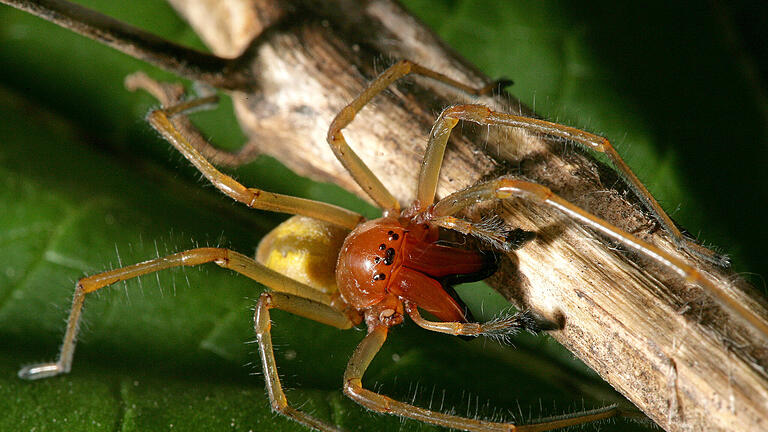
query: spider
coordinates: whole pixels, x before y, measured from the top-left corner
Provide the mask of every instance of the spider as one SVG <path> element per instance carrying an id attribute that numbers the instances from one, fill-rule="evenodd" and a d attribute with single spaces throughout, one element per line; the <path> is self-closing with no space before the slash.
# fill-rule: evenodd
<path id="1" fill-rule="evenodd" d="M 246 276 L 272 289 L 260 295 L 255 310 L 254 323 L 269 399 L 274 410 L 309 427 L 323 431 L 333 431 L 337 428 L 289 405 L 282 388 L 272 347 L 270 309 L 279 309 L 344 330 L 364 323 L 368 332 L 350 357 L 343 379 L 343 393 L 362 405 L 376 412 L 390 413 L 451 428 L 473 431 L 500 430 L 541 431 L 594 421 L 622 414 L 616 405 L 528 425 L 489 422 L 433 411 L 397 401 L 363 387 L 362 381 L 365 371 L 386 340 L 389 331 L 409 317 L 416 325 L 431 331 L 466 337 L 511 335 L 523 330 L 538 332 L 547 324 L 528 311 L 477 324 L 450 286 L 453 282 L 485 279 L 497 269 L 493 252 L 463 249 L 439 243 L 439 230 L 450 230 L 477 238 L 492 248 L 509 251 L 522 247 L 535 237 L 532 233 L 489 221 L 471 222 L 456 215 L 478 202 L 516 197 L 531 201 L 535 205 L 548 205 L 678 272 L 685 279 L 707 287 L 710 283 L 702 274 L 662 250 L 623 231 L 555 195 L 544 186 L 506 176 L 472 186 L 435 201 L 437 183 L 445 149 L 452 130 L 460 121 L 496 126 L 521 127 L 575 140 L 597 148 L 609 148 L 604 138 L 550 122 L 497 112 L 477 103 L 449 106 L 439 115 L 430 134 L 412 203 L 403 207 L 347 144 L 342 131 L 371 99 L 399 79 L 410 74 L 422 75 L 474 95 L 486 94 L 500 83 L 480 88 L 469 87 L 446 76 L 403 59 L 386 70 L 338 114 L 329 127 L 327 140 L 340 162 L 383 211 L 381 218 L 366 221 L 360 214 L 325 203 L 245 187 L 217 169 L 198 152 L 186 137 L 191 133 L 184 113 L 216 103 L 216 95 L 181 101 L 173 86 L 158 83 L 139 73 L 125 80 L 130 89 L 145 89 L 159 99 L 164 107 L 151 111 L 146 120 L 223 194 L 252 208 L 296 215 L 267 236 L 257 248 L 257 260 L 227 248 L 197 248 L 86 277 L 78 281 L 58 361 L 28 366 L 18 372 L 22 379 L 39 379 L 70 372 L 82 308 L 87 295 L 115 283 L 173 267 L 213 263 Z M 330 282 L 317 275 L 302 275 L 285 268 L 285 262 L 272 257 L 285 253 L 285 245 L 276 240 L 285 231 L 322 233 L 328 240 L 320 246 L 299 241 L 286 245 L 291 250 L 335 257 L 335 274 Z M 437 321 L 426 320 L 418 310 L 428 311 Z M 326 267 L 320 274 L 334 271 Z"/>
<path id="2" fill-rule="evenodd" d="M 482 225 L 478 225 L 476 224 L 474 225 L 470 223 L 469 225 L 464 228 L 469 231 L 474 230 L 474 232 L 470 232 L 470 234 L 474 234 L 483 237 L 483 236 L 481 232 Z M 499 237 L 504 237 L 504 236 L 500 234 L 497 229 L 497 231 L 490 231 L 485 237 L 487 238 L 484 238 L 490 242 L 488 243 L 494 243 L 494 238 L 499 239 Z M 461 227 L 457 225 L 449 228 L 456 228 L 461 229 Z M 704 284 L 708 283 L 705 281 L 700 281 L 700 283 Z M 481 116 L 482 114 L 479 108 L 478 109 L 478 113 L 479 111 Z M 495 244 L 499 244 L 498 240 Z"/>

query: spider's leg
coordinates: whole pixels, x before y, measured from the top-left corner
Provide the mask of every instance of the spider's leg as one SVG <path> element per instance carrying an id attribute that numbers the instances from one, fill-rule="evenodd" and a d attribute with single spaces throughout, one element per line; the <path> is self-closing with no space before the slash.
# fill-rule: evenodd
<path id="1" fill-rule="evenodd" d="M 538 423 L 525 425 L 519 425 L 486 421 L 461 417 L 438 412 L 401 402 L 362 387 L 362 378 L 369 365 L 386 340 L 388 329 L 384 326 L 376 326 L 369 329 L 368 335 L 363 339 L 354 352 L 348 363 L 344 376 L 344 393 L 358 403 L 374 411 L 393 414 L 450 428 L 468 431 L 489 432 L 487 431 L 523 432 L 545 431 L 563 427 L 581 424 L 613 417 L 621 414 L 620 409 L 614 405 L 600 409 Z"/>
<path id="2" fill-rule="evenodd" d="M 421 180 L 425 185 L 423 194 L 430 195 L 427 205 L 431 204 L 434 197 L 434 189 L 448 135 L 459 119 L 485 125 L 495 125 L 522 128 L 534 132 L 562 138 L 576 142 L 592 150 L 605 154 L 628 182 L 635 194 L 651 212 L 664 229 L 668 232 L 677 247 L 709 262 L 725 267 L 729 265 L 728 259 L 696 243 L 684 235 L 616 151 L 607 139 L 578 129 L 542 120 L 510 114 L 495 112 L 484 106 L 472 104 L 452 106 L 443 111 L 435 124 L 426 156 L 432 155 L 432 159 L 427 164 L 427 157 L 422 167 L 422 177 L 432 181 Z"/>
<path id="3" fill-rule="evenodd" d="M 206 83 L 221 88 L 233 90 L 244 90 L 253 87 L 253 81 L 247 69 L 241 66 L 239 59 L 227 59 L 178 45 L 140 29 L 79 5 L 59 0 L 0 0 L 0 3 L 4 3 L 34 15 L 111 47 L 132 57 L 142 60 L 189 79 Z"/>
<path id="4" fill-rule="evenodd" d="M 520 248 L 536 237 L 536 233 L 518 228 L 513 229 L 509 229 L 501 218 L 494 218 L 486 221 L 476 222 L 472 222 L 451 216 L 443 216 L 439 217 L 434 217 L 431 221 L 434 225 L 459 232 L 463 234 L 476 237 L 496 248 L 503 251 L 510 252 Z"/>
<path id="5" fill-rule="evenodd" d="M 338 431 L 338 429 L 323 422 L 289 405 L 281 385 L 277 369 L 271 337 L 270 309 L 276 308 L 325 324 L 342 329 L 350 328 L 353 324 L 347 316 L 329 306 L 302 297 L 286 294 L 264 292 L 261 296 L 257 305 L 254 320 L 268 395 L 273 410 L 309 427 L 322 431 Z"/>
<path id="6" fill-rule="evenodd" d="M 179 114 L 170 119 L 172 123 L 197 151 L 201 153 L 206 159 L 216 166 L 235 168 L 251 162 L 257 158 L 260 154 L 257 147 L 251 140 L 235 152 L 226 151 L 215 147 L 208 142 L 191 122 L 187 116 Z M 125 77 L 125 85 L 128 90 L 133 91 L 140 89 L 145 90 L 157 99 L 163 108 L 168 108 L 183 102 L 185 94 L 184 86 L 179 83 L 161 83 L 151 78 L 142 72 L 137 72 Z"/>
<path id="7" fill-rule="evenodd" d="M 435 122 L 430 133 L 424 157 L 421 166 L 418 181 L 416 195 L 419 206 L 419 210 L 425 210 L 433 203 L 436 195 L 439 174 L 443 161 L 448 139 L 452 130 L 458 122 L 458 119 L 446 116 L 446 110 L 444 110 Z"/>
<path id="8" fill-rule="evenodd" d="M 444 75 L 426 68 L 407 60 L 401 60 L 390 67 L 369 84 L 358 97 L 341 110 L 334 119 L 329 128 L 327 139 L 335 155 L 342 164 L 362 188 L 381 208 L 397 210 L 401 207 L 399 203 L 352 149 L 348 145 L 341 131 L 352 122 L 359 111 L 375 96 L 383 91 L 395 81 L 409 74 L 421 75 L 438 81 L 468 93 L 476 95 L 487 94 L 500 85 L 499 82 L 480 88 L 471 87 L 454 80 Z"/>
<path id="9" fill-rule="evenodd" d="M 171 107 L 154 110 L 148 116 L 148 122 L 189 161 L 219 190 L 233 199 L 254 208 L 258 209 L 306 216 L 332 223 L 352 230 L 364 219 L 360 214 L 326 203 L 295 197 L 268 192 L 253 188 L 247 188 L 229 176 L 216 169 L 189 141 L 173 123 L 171 118 L 186 111 L 202 106 L 216 102 L 216 96 L 209 96 L 181 103 Z"/>
<path id="10" fill-rule="evenodd" d="M 71 368 L 82 309 L 86 295 L 114 283 L 173 267 L 190 266 L 213 262 L 222 267 L 235 271 L 275 290 L 306 298 L 316 303 L 331 304 L 332 300 L 331 296 L 316 290 L 266 267 L 246 256 L 231 250 L 219 248 L 197 248 L 83 278 L 77 282 L 72 305 L 58 360 L 54 363 L 49 363 L 27 366 L 18 372 L 19 377 L 26 379 L 36 379 L 49 377 L 69 372 Z"/>
<path id="11" fill-rule="evenodd" d="M 420 327 L 430 331 L 458 336 L 485 336 L 497 339 L 504 342 L 521 331 L 527 331 L 533 333 L 537 333 L 543 330 L 551 330 L 556 328 L 554 324 L 538 319 L 529 311 L 513 314 L 505 314 L 496 319 L 484 323 L 470 322 L 454 322 L 430 321 L 423 318 L 418 310 L 418 306 L 412 302 L 406 300 L 405 309 L 412 321 Z"/>
<path id="12" fill-rule="evenodd" d="M 768 322 L 736 300 L 719 285 L 714 283 L 701 272 L 665 251 L 652 245 L 596 216 L 589 213 L 555 194 L 544 186 L 533 183 L 506 177 L 502 177 L 489 182 L 482 183 L 454 193 L 444 198 L 434 205 L 433 214 L 436 218 L 450 216 L 467 207 L 481 201 L 509 198 L 515 196 L 553 207 L 568 216 L 620 242 L 627 247 L 636 251 L 673 270 L 687 281 L 694 283 L 703 288 L 725 306 L 748 322 L 762 334 L 764 338 L 768 338 Z"/>

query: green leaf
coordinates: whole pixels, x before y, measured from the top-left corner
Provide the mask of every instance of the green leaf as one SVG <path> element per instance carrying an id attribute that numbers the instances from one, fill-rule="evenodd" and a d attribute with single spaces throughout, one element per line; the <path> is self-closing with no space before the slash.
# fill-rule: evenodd
<path id="1" fill-rule="evenodd" d="M 283 217 L 239 208 L 198 180 L 193 170 L 148 128 L 142 119 L 154 100 L 122 89 L 124 75 L 142 69 L 168 81 L 175 78 L 31 16 L 0 7 L 0 280 L 0 430 L 72 431 L 105 430 L 306 430 L 272 413 L 265 393 L 252 328 L 252 307 L 262 287 L 213 265 L 161 273 L 111 287 L 87 300 L 84 327 L 71 375 L 37 382 L 22 382 L 15 375 L 21 365 L 55 357 L 76 279 L 89 274 L 200 245 L 224 245 L 251 255 L 258 240 Z M 434 3 L 412 0 L 407 3 L 457 49 L 492 76 L 514 77 L 513 93 L 547 117 L 612 136 L 654 192 L 682 224 L 735 255 L 737 269 L 764 270 L 759 247 L 766 239 L 761 221 L 766 195 L 764 122 L 708 11 L 682 10 L 663 11 L 646 6 L 618 11 L 606 4 L 589 11 L 547 2 L 479 6 L 470 1 Z M 481 341 L 466 342 L 407 326 L 397 329 L 365 377 L 388 395 L 471 415 L 529 418 L 597 406 L 614 395 L 548 338 L 521 337 L 515 349 Z M 388 416 L 372 415 L 341 395 L 342 369 L 363 332 L 334 330 L 281 312 L 273 313 L 278 365 L 292 403 L 350 430 L 433 430 L 437 428 Z M 274 160 L 263 158 L 235 172 L 244 183 L 283 193 L 330 201 L 370 212 L 359 200 L 331 185 L 320 185 L 295 176 Z M 187 45 L 202 46 L 191 31 L 165 4 L 152 1 L 113 2 L 92 0 L 92 7 Z M 245 140 L 225 102 L 216 112 L 199 115 L 207 133 L 221 147 L 234 148 Z M 465 287 L 479 305 L 499 304 L 493 293 Z M 600 429 L 626 430 L 627 424 L 599 425 Z"/>

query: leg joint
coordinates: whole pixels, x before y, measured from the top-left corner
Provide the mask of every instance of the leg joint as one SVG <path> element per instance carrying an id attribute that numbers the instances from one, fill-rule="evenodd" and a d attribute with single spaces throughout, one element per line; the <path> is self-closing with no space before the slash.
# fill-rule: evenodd
<path id="1" fill-rule="evenodd" d="M 496 196 L 501 199 L 508 198 L 512 196 L 520 196 L 533 199 L 543 202 L 553 196 L 553 192 L 545 186 L 538 184 L 505 177 L 506 178 L 501 178 L 496 181 Z"/>
<path id="2" fill-rule="evenodd" d="M 406 59 L 401 59 L 391 67 L 388 69 L 389 73 L 389 78 L 396 75 L 400 76 L 400 77 L 410 73 L 416 64 L 410 60 Z"/>
<path id="3" fill-rule="evenodd" d="M 343 393 L 349 397 L 356 400 L 360 394 L 359 390 L 363 389 L 362 388 L 361 380 L 358 378 L 352 378 L 346 380 L 343 386 Z"/>
<path id="4" fill-rule="evenodd" d="M 345 141 L 343 135 L 341 131 L 344 128 L 337 125 L 335 120 L 330 128 L 327 136 L 327 140 L 330 145 L 334 151 L 338 151 L 342 145 Z M 341 111 L 337 119 L 339 119 L 344 113 L 345 109 Z"/>
<path id="5" fill-rule="evenodd" d="M 272 308 L 273 306 L 273 301 L 272 293 L 267 291 L 261 293 L 259 297 L 259 301 L 258 301 L 260 305 L 263 305 L 268 308 Z"/>
<path id="6" fill-rule="evenodd" d="M 493 112 L 491 109 L 483 105 L 473 104 L 462 104 L 456 105 L 447 108 L 440 114 L 443 117 L 474 122 L 480 124 L 485 124 Z"/>
<path id="7" fill-rule="evenodd" d="M 391 401 L 388 397 L 363 389 L 360 378 L 351 378 L 346 381 L 343 387 L 343 391 L 346 396 L 369 409 L 379 412 L 386 413 L 392 413 Z"/>
<path id="8" fill-rule="evenodd" d="M 272 306 L 272 297 L 267 291 L 261 294 L 254 312 L 254 329 L 258 337 L 260 338 L 269 332 L 271 327 L 271 321 L 269 311 Z"/>
<path id="9" fill-rule="evenodd" d="M 284 397 L 280 398 L 275 397 L 271 401 L 270 405 L 273 412 L 284 415 L 288 415 L 287 412 L 291 411 L 286 399 Z"/>

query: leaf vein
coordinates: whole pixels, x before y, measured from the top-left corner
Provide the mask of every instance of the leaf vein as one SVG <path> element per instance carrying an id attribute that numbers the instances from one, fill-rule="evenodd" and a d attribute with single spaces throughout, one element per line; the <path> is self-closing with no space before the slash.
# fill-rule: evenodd
<path id="1" fill-rule="evenodd" d="M 69 225 L 75 221 L 85 206 L 77 210 L 71 208 L 67 208 L 65 217 L 61 218 L 59 222 L 54 228 L 45 246 L 42 250 L 38 259 L 31 263 L 21 278 L 10 286 L 4 296 L 0 297 L 0 312 L 3 311 L 16 292 L 27 283 L 30 277 L 36 269 L 46 262 L 45 257 L 48 252 L 52 250 L 53 247 Z"/>

